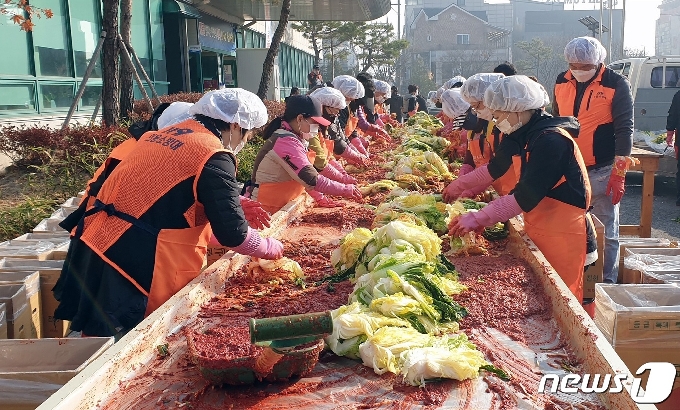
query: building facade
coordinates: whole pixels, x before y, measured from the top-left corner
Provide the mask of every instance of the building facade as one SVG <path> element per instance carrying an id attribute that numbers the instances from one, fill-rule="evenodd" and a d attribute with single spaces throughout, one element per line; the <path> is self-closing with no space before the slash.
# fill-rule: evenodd
<path id="1" fill-rule="evenodd" d="M 31 6 L 51 9 L 54 14 L 50 19 L 43 18 L 35 21 L 33 32 L 23 32 L 11 20 L 14 13 L 24 13 L 18 9 L 10 9 L 7 14 L 0 15 L 0 47 L 3 57 L 0 61 L 0 119 L 31 116 L 63 115 L 70 107 L 100 37 L 102 7 L 101 0 L 31 0 Z M 230 16 L 217 11 L 211 14 L 211 9 L 201 10 L 187 3 L 171 0 L 133 0 L 132 5 L 132 46 L 159 95 L 184 91 L 201 91 L 221 87 L 239 87 L 239 78 L 236 66 L 238 48 L 268 48 L 267 33 L 273 33 L 276 24 L 260 22 L 244 27 L 236 16 Z M 309 43 L 298 33 L 288 29 L 281 45 L 278 58 L 280 93 L 282 98 L 292 86 L 306 87 L 306 76 L 313 64 L 313 56 Z M 82 113 L 92 112 L 101 94 L 102 84 L 102 66 L 98 60 L 77 110 Z M 140 91 L 135 87 L 135 97 L 140 98 Z"/>
<path id="2" fill-rule="evenodd" d="M 663 0 L 659 7 L 660 11 L 660 16 L 656 23 L 655 45 L 655 54 L 658 56 L 680 56 L 680 0 Z"/>

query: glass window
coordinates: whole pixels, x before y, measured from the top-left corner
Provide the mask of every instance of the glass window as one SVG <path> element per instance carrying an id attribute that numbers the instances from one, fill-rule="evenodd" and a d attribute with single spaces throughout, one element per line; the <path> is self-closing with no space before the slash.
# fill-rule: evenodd
<path id="1" fill-rule="evenodd" d="M 628 77 L 630 74 L 631 63 L 625 63 L 622 73 L 622 75 Z"/>
<path id="2" fill-rule="evenodd" d="M 17 8 L 7 8 L 6 14 L 0 14 L 0 38 L 3 44 L 11 44 L 10 47 L 2 47 L 2 57 L 0 60 L 0 74 L 27 75 L 32 75 L 29 56 L 28 34 L 20 29 L 19 26 L 12 22 L 12 17 L 16 14 L 23 15 L 21 10 Z M 36 32 L 39 27 L 35 27 Z"/>
<path id="3" fill-rule="evenodd" d="M 42 103 L 41 107 L 45 109 L 69 108 L 74 98 L 74 88 L 73 84 L 40 84 L 40 90 L 42 97 Z"/>
<path id="4" fill-rule="evenodd" d="M 0 112 L 16 110 L 35 110 L 35 87 L 33 83 L 27 83 L 23 84 L 17 83 L 11 84 L 0 84 Z"/>
<path id="5" fill-rule="evenodd" d="M 81 103 L 83 107 L 92 107 L 96 106 L 97 102 L 101 95 L 102 91 L 102 85 L 87 85 L 82 96 Z"/>
<path id="6" fill-rule="evenodd" d="M 71 68 L 71 64 L 70 51 L 68 50 L 67 33 L 65 21 L 65 12 L 62 1 L 54 0 L 32 0 L 31 5 L 42 8 L 50 8 L 54 14 L 52 18 L 48 19 L 43 18 L 39 20 L 32 33 L 33 40 L 36 72 L 38 76 L 54 76 L 69 77 L 73 76 Z"/>
<path id="7" fill-rule="evenodd" d="M 147 0 L 137 0 L 132 2 L 131 40 L 132 46 L 143 67 L 147 74 L 151 75 L 150 54 L 148 33 L 149 25 L 149 21 L 147 9 Z"/>
<path id="8" fill-rule="evenodd" d="M 469 45 L 470 43 L 470 39 L 469 34 L 457 34 L 457 44 L 462 45 Z"/>
<path id="9" fill-rule="evenodd" d="M 665 77 L 666 87 L 675 88 L 680 88 L 680 66 L 666 66 L 666 70 Z M 663 75 L 663 67 L 653 67 L 651 75 L 651 86 L 655 88 L 661 88 L 664 80 Z"/>
<path id="10" fill-rule="evenodd" d="M 86 1 L 79 1 L 76 6 L 75 2 L 71 2 L 71 6 L 69 10 L 72 36 L 72 44 L 74 52 L 76 77 L 83 77 L 99 40 L 100 33 L 98 0 L 88 0 Z M 102 78 L 101 58 L 97 62 L 91 74 L 93 78 Z"/>
<path id="11" fill-rule="evenodd" d="M 623 68 L 623 63 L 615 63 L 617 64 L 612 64 L 607 67 L 610 68 L 610 69 L 620 74 Z"/>
<path id="12" fill-rule="evenodd" d="M 164 35 L 162 7 L 162 0 L 151 0 L 150 2 L 151 34 L 153 62 L 153 79 L 156 81 L 163 81 L 167 80 L 167 75 L 164 48 Z"/>

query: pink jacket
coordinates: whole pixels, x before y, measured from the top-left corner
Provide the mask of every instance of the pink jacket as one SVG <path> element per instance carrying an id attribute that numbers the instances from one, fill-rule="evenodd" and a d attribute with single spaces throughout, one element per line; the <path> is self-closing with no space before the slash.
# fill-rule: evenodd
<path id="1" fill-rule="evenodd" d="M 257 200 L 257 188 L 258 184 L 285 182 L 294 180 L 303 185 L 308 190 L 315 190 L 322 193 L 333 195 L 343 195 L 354 187 L 330 179 L 318 173 L 307 157 L 307 148 L 302 139 L 295 134 L 280 128 L 266 141 L 257 156 L 252 174 L 255 187 L 253 191 L 253 199 Z"/>

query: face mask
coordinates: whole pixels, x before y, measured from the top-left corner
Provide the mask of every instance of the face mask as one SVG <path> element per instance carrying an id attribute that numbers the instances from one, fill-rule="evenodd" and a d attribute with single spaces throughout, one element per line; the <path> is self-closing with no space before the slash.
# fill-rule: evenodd
<path id="1" fill-rule="evenodd" d="M 488 121 L 492 121 L 493 120 L 493 116 L 492 115 L 491 110 L 486 107 L 482 108 L 484 109 L 476 110 L 477 117 Z"/>
<path id="2" fill-rule="evenodd" d="M 507 135 L 512 133 L 516 131 L 523 126 L 522 122 L 520 121 L 519 120 L 519 114 L 517 114 L 518 116 L 518 123 L 514 125 L 510 124 L 507 117 L 503 120 L 499 122 L 496 123 L 496 126 L 502 133 Z"/>
<path id="3" fill-rule="evenodd" d="M 244 147 L 246 143 L 246 139 L 242 137 L 240 141 L 235 147 L 231 147 L 232 133 L 230 130 L 229 137 L 229 141 L 228 143 L 224 145 L 225 149 L 229 150 L 235 155 L 239 153 Z"/>
<path id="4" fill-rule="evenodd" d="M 593 78 L 596 72 L 596 69 L 586 71 L 582 70 L 570 70 L 573 76 L 577 81 L 578 82 L 586 82 Z"/>
<path id="5" fill-rule="evenodd" d="M 315 135 L 318 133 L 319 129 L 319 124 L 313 123 L 315 124 L 309 124 L 310 128 L 309 134 Z"/>

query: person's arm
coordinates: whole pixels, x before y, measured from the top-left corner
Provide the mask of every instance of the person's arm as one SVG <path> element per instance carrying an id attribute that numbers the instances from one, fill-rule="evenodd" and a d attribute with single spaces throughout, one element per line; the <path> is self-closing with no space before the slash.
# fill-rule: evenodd
<path id="1" fill-rule="evenodd" d="M 621 77 L 617 83 L 612 101 L 612 112 L 615 140 L 615 156 L 629 156 L 631 152 L 633 143 L 634 119 L 634 107 L 631 89 L 628 81 L 625 77 Z"/>
<path id="2" fill-rule="evenodd" d="M 680 91 L 677 91 L 674 96 L 668 112 L 666 130 L 673 131 L 677 130 L 680 123 Z"/>
<path id="3" fill-rule="evenodd" d="M 326 155 L 326 151 L 325 146 L 322 145 L 318 134 L 309 140 L 309 149 L 315 153 L 315 157 L 313 167 L 319 172 L 324 169 L 328 161 Z"/>
<path id="4" fill-rule="evenodd" d="M 494 156 L 490 160 L 488 164 L 488 172 L 494 180 L 501 178 L 513 166 L 512 157 L 520 154 L 520 148 L 518 143 L 508 136 L 505 136 L 498 145 Z"/>
<path id="5" fill-rule="evenodd" d="M 559 107 L 557 102 L 555 90 L 556 90 L 556 86 L 554 87 L 552 103 L 551 105 L 552 107 L 552 115 L 556 117 L 559 116 L 560 116 L 559 111 Z"/>
<path id="6" fill-rule="evenodd" d="M 512 192 L 517 202 L 524 212 L 530 212 L 544 199 L 565 173 L 570 162 L 570 158 L 574 157 L 574 147 L 573 143 L 561 135 L 554 132 L 550 132 L 543 135 L 536 141 L 518 183 Z"/>
<path id="7" fill-rule="evenodd" d="M 207 217 L 210 222 L 213 234 L 222 246 L 237 247 L 244 242 L 248 233 L 248 225 L 240 202 L 240 187 L 235 177 L 236 171 L 236 165 L 233 157 L 225 152 L 215 153 L 206 163 L 197 181 L 197 192 L 198 200 L 203 206 Z"/>
<path id="8" fill-rule="evenodd" d="M 363 106 L 359 106 L 357 110 L 358 125 L 357 125 L 360 130 L 364 131 L 368 130 L 371 125 L 367 119 L 364 111 L 364 107 Z"/>

